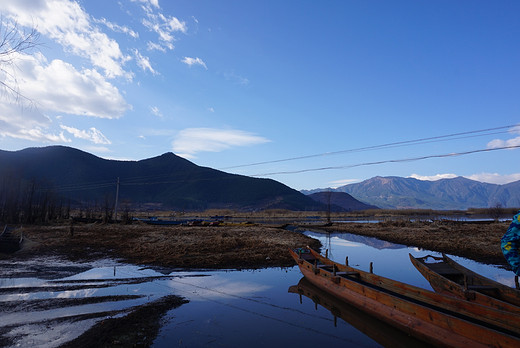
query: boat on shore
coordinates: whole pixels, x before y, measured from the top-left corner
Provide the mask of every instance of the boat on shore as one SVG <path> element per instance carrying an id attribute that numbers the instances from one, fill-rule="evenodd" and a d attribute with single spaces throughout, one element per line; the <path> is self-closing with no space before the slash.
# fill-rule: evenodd
<path id="1" fill-rule="evenodd" d="M 19 237 L 15 236 L 12 229 L 5 225 L 3 230 L 0 234 L 0 253 L 12 253 L 18 251 L 21 247 L 24 239 L 21 231 Z"/>
<path id="2" fill-rule="evenodd" d="M 450 295 L 473 302 L 500 309 L 515 312 L 520 314 L 520 290 L 515 289 L 485 277 L 479 274 L 474 272 L 459 264 L 444 254 L 440 257 L 429 255 L 420 258 L 416 258 L 410 254 L 409 256 L 412 263 L 419 272 L 425 277 L 436 292 L 442 293 Z"/>
<path id="3" fill-rule="evenodd" d="M 396 281 L 335 262 L 306 247 L 289 251 L 305 277 L 316 286 L 360 309 L 384 321 L 417 338 L 435 346 L 464 347 L 520 347 L 520 315 L 470 302 Z"/>

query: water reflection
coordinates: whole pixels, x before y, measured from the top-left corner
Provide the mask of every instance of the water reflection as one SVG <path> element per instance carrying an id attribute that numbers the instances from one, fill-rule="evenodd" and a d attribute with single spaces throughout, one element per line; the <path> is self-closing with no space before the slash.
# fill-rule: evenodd
<path id="1" fill-rule="evenodd" d="M 334 319 L 334 326 L 337 326 L 337 319 L 340 318 L 370 337 L 385 347 L 430 347 L 427 343 L 416 339 L 384 322 L 373 317 L 351 305 L 331 295 L 315 286 L 305 278 L 302 278 L 297 285 L 294 285 L 289 288 L 289 292 L 300 295 L 300 303 L 304 305 L 302 298 L 304 296 L 312 300 L 316 309 L 321 306 L 327 309 L 331 314 Z"/>
<path id="2" fill-rule="evenodd" d="M 315 310 L 313 303 L 300 304 L 299 297 L 286 291 L 290 286 L 299 283 L 301 273 L 297 267 L 264 269 L 253 271 L 200 271 L 186 272 L 177 270 L 150 268 L 118 263 L 112 259 L 91 263 L 74 263 L 53 258 L 21 261 L 0 260 L 0 337 L 15 338 L 11 346 L 38 346 L 55 347 L 79 335 L 98 321 L 110 316 L 120 316 L 133 307 L 173 294 L 187 298 L 190 302 L 167 313 L 163 325 L 153 347 L 211 347 L 215 346 L 236 347 L 275 347 L 296 345 L 300 347 L 331 346 L 378 347 L 387 343 L 365 331 L 370 319 L 362 319 L 361 325 L 338 319 L 336 327 L 330 310 L 321 305 Z M 418 256 L 435 253 L 380 241 L 374 238 L 360 237 L 346 233 L 330 234 L 307 231 L 305 234 L 320 240 L 333 260 L 343 263 L 348 255 L 350 265 L 368 272 L 371 261 L 374 265 L 374 272 L 386 277 L 429 289 L 430 285 L 410 263 L 408 253 Z M 478 273 L 506 284 L 514 284 L 514 277 L 511 272 L 493 266 L 453 257 L 458 262 Z M 39 307 L 45 301 L 63 301 L 57 308 Z M 86 313 L 99 315 L 78 320 L 78 316 Z M 320 303 L 331 303 L 324 297 L 319 295 Z M 108 301 L 100 301 L 104 297 L 115 297 Z M 73 302 L 88 299 L 93 303 Z M 340 313 L 355 313 L 349 309 Z"/>

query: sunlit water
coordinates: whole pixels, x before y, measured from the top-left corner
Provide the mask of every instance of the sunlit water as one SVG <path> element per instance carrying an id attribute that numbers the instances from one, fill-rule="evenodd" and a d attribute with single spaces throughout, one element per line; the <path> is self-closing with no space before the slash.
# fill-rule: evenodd
<path id="1" fill-rule="evenodd" d="M 47 280 L 36 277 L 18 278 L 8 278 L 4 274 L 0 280 L 0 289 L 46 287 L 42 291 L 34 290 L 28 291 L 0 293 L 0 303 L 21 300 L 75 298 L 114 295 L 140 295 L 134 299 L 52 309 L 1 313 L 0 330 L 8 326 L 14 327 L 5 336 L 14 338 L 14 346 L 56 346 L 79 335 L 101 318 L 56 324 L 51 327 L 44 324 L 45 320 L 67 316 L 123 309 L 143 304 L 169 294 L 181 296 L 191 301 L 168 312 L 164 318 L 163 325 L 154 343 L 156 347 L 269 347 L 295 346 L 302 347 L 326 346 L 378 347 L 380 340 L 362 332 L 344 320 L 338 319 L 335 327 L 333 314 L 327 309 L 314 303 L 311 299 L 297 294 L 288 292 L 290 286 L 298 284 L 302 276 L 297 267 L 280 269 L 275 268 L 252 271 L 235 271 L 161 272 L 148 268 L 122 264 L 111 260 L 79 265 L 56 260 L 35 260 L 37 264 L 53 263 L 71 267 L 71 275 L 58 279 L 48 275 Z M 411 264 L 407 253 L 417 256 L 440 254 L 344 233 L 326 234 L 306 232 L 306 234 L 320 240 L 331 259 L 344 263 L 347 256 L 351 266 L 368 271 L 372 261 L 374 273 L 431 290 L 428 283 Z M 472 270 L 510 286 L 514 284 L 513 273 L 491 265 L 484 265 L 454 256 L 454 259 Z M 165 273 L 171 277 L 135 284 L 126 284 L 125 279 L 144 277 L 164 277 Z M 49 287 L 79 284 L 78 279 L 85 288 L 73 290 L 55 290 Z M 106 284 L 103 288 L 88 287 L 89 283 L 95 285 Z M 8 263 L 1 260 L 0 267 Z M 26 267 L 22 263 L 14 267 Z M 76 266 L 79 273 L 73 274 Z"/>

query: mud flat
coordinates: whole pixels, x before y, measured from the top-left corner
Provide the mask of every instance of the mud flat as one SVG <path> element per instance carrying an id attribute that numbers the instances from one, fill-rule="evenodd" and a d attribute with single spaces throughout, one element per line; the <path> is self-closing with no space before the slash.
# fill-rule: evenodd
<path id="1" fill-rule="evenodd" d="M 299 233 L 265 225 L 240 224 L 229 226 L 156 226 L 141 224 L 128 225 L 92 224 L 74 225 L 72 233 L 69 226 L 24 226 L 23 230 L 27 241 L 22 250 L 11 256 L 18 258 L 31 257 L 35 255 L 62 255 L 72 260 L 90 260 L 109 257 L 116 258 L 128 263 L 178 268 L 209 268 L 213 269 L 224 268 L 254 268 L 292 266 L 293 262 L 288 253 L 287 249 L 307 245 L 320 249 L 320 242 Z"/>
<path id="2" fill-rule="evenodd" d="M 448 221 L 420 221 L 416 222 L 408 221 L 390 221 L 377 223 L 334 223 L 329 226 L 319 228 L 331 232 L 344 232 L 373 237 L 395 243 L 456 255 L 484 263 L 490 263 L 500 265 L 506 265 L 500 246 L 500 240 L 510 224 L 506 222 L 480 222 Z"/>

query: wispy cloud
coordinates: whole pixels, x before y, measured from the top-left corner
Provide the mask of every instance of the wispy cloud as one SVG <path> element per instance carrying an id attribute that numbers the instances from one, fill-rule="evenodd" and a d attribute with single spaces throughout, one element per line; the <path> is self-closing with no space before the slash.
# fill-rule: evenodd
<path id="1" fill-rule="evenodd" d="M 71 134 L 76 138 L 87 140 L 95 144 L 99 144 L 106 145 L 111 144 L 111 141 L 106 138 L 102 133 L 102 132 L 93 127 L 87 130 L 81 130 L 73 127 L 69 127 L 64 125 L 60 125 L 61 128 Z"/>
<path id="2" fill-rule="evenodd" d="M 207 70 L 207 67 L 204 61 L 201 59 L 197 57 L 196 58 L 188 57 L 184 57 L 184 59 L 182 59 L 182 62 L 190 66 L 195 65 L 199 65 L 203 67 Z"/>
<path id="3" fill-rule="evenodd" d="M 179 132 L 172 144 L 173 151 L 180 156 L 187 158 L 194 158 L 196 153 L 203 152 L 219 152 L 234 147 L 247 146 L 269 142 L 270 140 L 245 131 L 229 129 L 197 128 L 188 128 Z"/>
<path id="4" fill-rule="evenodd" d="M 173 16 L 165 15 L 161 12 L 160 7 L 157 0 L 153 1 L 143 0 L 133 0 L 131 1 L 141 3 L 146 16 L 142 20 L 142 24 L 150 31 L 155 32 L 158 36 L 158 42 L 148 44 L 149 49 L 158 49 L 162 47 L 161 51 L 167 49 L 171 50 L 174 49 L 175 34 L 178 32 L 185 33 L 187 32 L 187 28 L 186 23 Z"/>
<path id="5" fill-rule="evenodd" d="M 158 75 L 158 72 L 152 67 L 148 57 L 142 56 L 140 52 L 136 49 L 133 50 L 137 64 L 143 71 L 148 71 L 152 73 L 154 75 Z"/>
<path id="6" fill-rule="evenodd" d="M 154 106 L 150 107 L 151 112 L 156 116 L 161 117 L 163 117 L 163 115 L 157 106 Z"/>
<path id="7" fill-rule="evenodd" d="M 236 73 L 231 71 L 232 72 L 226 72 L 223 74 L 225 79 L 234 83 L 235 84 L 236 84 L 244 86 L 249 85 L 250 81 L 246 78 L 237 74 Z"/>
<path id="8" fill-rule="evenodd" d="M 108 28 L 115 32 L 123 33 L 128 35 L 136 39 L 139 38 L 139 33 L 126 26 L 122 26 L 115 23 L 111 22 L 104 18 L 100 18 L 102 19 L 95 19 L 94 21 L 97 23 L 103 24 L 104 25 Z"/>

